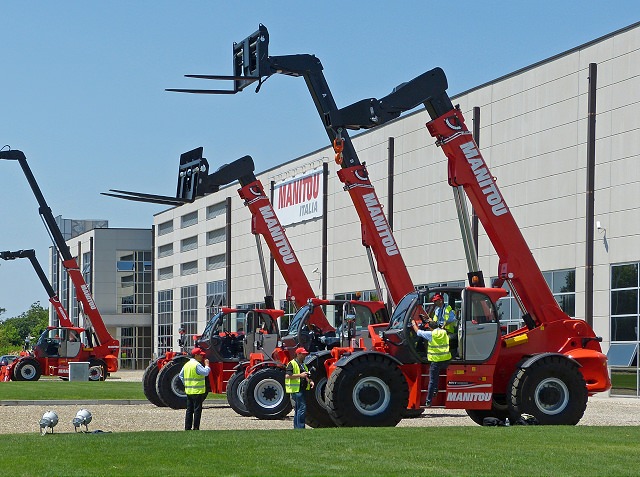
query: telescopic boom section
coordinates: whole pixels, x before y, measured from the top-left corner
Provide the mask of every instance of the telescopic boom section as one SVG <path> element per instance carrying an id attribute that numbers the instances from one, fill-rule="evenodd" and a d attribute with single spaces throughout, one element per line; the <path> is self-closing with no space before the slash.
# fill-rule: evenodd
<path id="1" fill-rule="evenodd" d="M 523 317 L 529 327 L 568 318 L 554 298 L 522 234 L 497 185 L 465 124 L 463 115 L 458 108 L 454 107 L 446 91 L 448 84 L 443 69 L 435 68 L 396 88 L 392 93 L 381 99 L 369 98 L 355 103 L 339 111 L 333 116 L 334 126 L 341 125 L 350 129 L 371 128 L 396 118 L 403 112 L 423 104 L 432 119 L 427 125 L 430 134 L 437 139 L 437 145 L 441 147 L 448 159 L 448 182 L 453 187 L 462 186 L 467 195 L 499 257 L 498 276 L 500 280 L 507 280 L 521 303 L 529 314 Z"/>
<path id="2" fill-rule="evenodd" d="M 63 259 L 62 263 L 73 283 L 78 301 L 82 304 L 82 308 L 86 319 L 90 322 L 92 328 L 100 343 L 99 344 L 107 347 L 117 354 L 119 347 L 119 342 L 110 335 L 99 312 L 88 286 L 85 281 L 75 259 L 73 257 L 56 222 L 52 212 L 46 202 L 42 193 L 22 151 L 16 150 L 0 151 L 0 159 L 13 160 L 18 161 L 36 198 L 39 205 L 39 212 L 45 224 L 58 251 Z"/>
<path id="3" fill-rule="evenodd" d="M 0 259 L 7 260 L 12 260 L 20 258 L 27 258 L 31 263 L 35 271 L 46 291 L 49 297 L 49 300 L 57 314 L 61 326 L 66 327 L 75 327 L 68 315 L 60 300 L 48 279 L 45 273 L 36 257 L 35 250 L 31 249 L 30 250 L 8 251 L 4 251 L 0 252 Z"/>
<path id="4" fill-rule="evenodd" d="M 313 290 L 282 227 L 261 183 L 254 174 L 255 166 L 251 156 L 245 156 L 225 165 L 210 173 L 208 161 L 203 157 L 203 147 L 181 154 L 176 196 L 172 197 L 117 190 L 102 194 L 124 199 L 178 206 L 219 190 L 223 186 L 227 185 L 237 180 L 242 187 L 237 191 L 252 214 L 252 233 L 262 235 L 267 243 L 269 249 L 298 307 L 304 306 L 308 299 L 315 297 Z M 311 319 L 311 323 L 319 327 L 324 332 L 335 331 L 319 307 Z"/>
<path id="5" fill-rule="evenodd" d="M 384 212 L 369 177 L 364 163 L 361 163 L 345 127 L 333 127 L 332 116 L 339 112 L 323 73 L 323 67 L 319 59 L 313 55 L 307 54 L 276 56 L 268 56 L 269 35 L 266 26 L 260 25 L 257 31 L 242 41 L 234 44 L 233 53 L 234 76 L 208 75 L 185 75 L 194 78 L 220 80 L 230 80 L 234 82 L 234 90 L 167 89 L 169 91 L 206 94 L 237 93 L 254 82 L 258 82 L 257 92 L 266 78 L 276 73 L 297 77 L 303 77 L 305 81 L 329 138 L 334 147 L 340 147 L 340 152 L 336 157 L 341 169 L 337 175 L 349 193 L 360 220 L 363 245 L 370 247 L 376 259 L 378 270 L 383 277 L 392 299 L 396 304 L 408 293 L 413 291 L 414 287 Z"/>

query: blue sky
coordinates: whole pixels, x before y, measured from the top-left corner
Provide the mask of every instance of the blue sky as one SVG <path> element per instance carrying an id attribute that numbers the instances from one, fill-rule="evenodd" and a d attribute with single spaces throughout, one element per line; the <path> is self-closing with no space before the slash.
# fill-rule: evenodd
<path id="1" fill-rule="evenodd" d="M 231 74 L 231 44 L 248 36 L 263 22 L 270 31 L 270 55 L 310 53 L 319 57 L 338 107 L 369 96 L 380 97 L 399 84 L 440 65 L 448 76 L 451 96 L 624 27 L 640 20 L 640 1 L 498 1 L 380 0 L 341 2 L 273 1 L 112 1 L 108 2 L 7 0 L 0 3 L 0 145 L 23 150 L 53 213 L 71 219 L 108 219 L 111 227 L 151 227 L 153 214 L 164 209 L 159 206 L 122 201 L 98 195 L 112 188 L 171 194 L 175 189 L 175 171 L 180 153 L 202 145 L 211 164 L 229 162 L 244 155 L 253 155 L 258 173 L 328 144 L 325 134 L 303 80 L 282 76 L 271 77 L 256 96 L 252 87 L 235 96 L 188 95 L 165 92 L 168 87 L 215 88 L 227 85 L 183 78 L 183 74 Z M 39 217 L 36 202 L 17 163 L 0 161 L 2 188 L 0 199 L 0 250 L 34 249 L 46 269 L 49 237 Z M 0 307 L 8 309 L 2 318 L 17 316 L 37 300 L 46 307 L 47 295 L 27 261 L 0 262 Z"/>

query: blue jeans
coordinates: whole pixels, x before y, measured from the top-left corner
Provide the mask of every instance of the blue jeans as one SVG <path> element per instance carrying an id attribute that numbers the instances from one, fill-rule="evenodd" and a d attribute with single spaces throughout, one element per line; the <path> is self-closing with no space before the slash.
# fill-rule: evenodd
<path id="1" fill-rule="evenodd" d="M 306 401 L 304 392 L 300 391 L 301 392 L 292 393 L 291 396 L 294 402 L 295 409 L 294 418 L 294 429 L 305 429 Z"/>
<path id="2" fill-rule="evenodd" d="M 429 375 L 429 382 L 427 394 L 427 402 L 430 403 L 437 394 L 438 390 L 439 375 L 446 369 L 450 361 L 448 359 L 447 361 L 433 362 L 429 362 L 430 366 Z"/>

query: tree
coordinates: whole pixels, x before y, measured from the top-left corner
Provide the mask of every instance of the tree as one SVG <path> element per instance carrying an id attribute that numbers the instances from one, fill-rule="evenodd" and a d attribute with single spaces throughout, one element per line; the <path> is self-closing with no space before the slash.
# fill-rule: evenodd
<path id="1" fill-rule="evenodd" d="M 22 346 L 26 337 L 30 335 L 36 337 L 40 335 L 45 330 L 48 325 L 48 311 L 40 305 L 39 301 L 31 305 L 30 309 L 17 317 L 9 318 L 0 323 L 0 348 L 13 346 L 18 347 Z"/>

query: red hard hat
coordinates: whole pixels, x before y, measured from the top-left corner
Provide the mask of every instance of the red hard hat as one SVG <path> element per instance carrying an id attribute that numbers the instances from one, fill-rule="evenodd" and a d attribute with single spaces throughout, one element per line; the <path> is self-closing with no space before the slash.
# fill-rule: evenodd
<path id="1" fill-rule="evenodd" d="M 300 347 L 296 349 L 296 354 L 309 354 L 307 350 L 305 348 L 301 347 Z"/>
<path id="2" fill-rule="evenodd" d="M 442 300 L 443 299 L 441 295 L 440 294 L 436 294 L 432 297 L 431 301 L 434 302 L 438 300 Z"/>
<path id="3" fill-rule="evenodd" d="M 191 350 L 191 355 L 194 356 L 200 355 L 201 356 L 206 356 L 206 353 L 201 349 L 202 348 L 196 347 Z"/>

